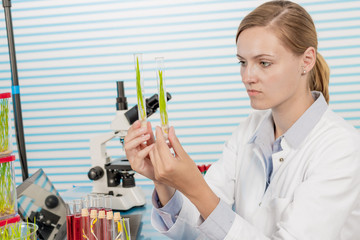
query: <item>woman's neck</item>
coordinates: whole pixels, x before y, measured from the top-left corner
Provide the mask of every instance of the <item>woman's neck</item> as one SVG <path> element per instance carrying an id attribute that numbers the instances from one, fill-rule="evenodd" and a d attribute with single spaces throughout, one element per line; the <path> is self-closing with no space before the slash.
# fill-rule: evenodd
<path id="1" fill-rule="evenodd" d="M 309 107 L 313 104 L 314 100 L 310 91 L 306 94 L 299 96 L 294 96 L 290 99 L 273 108 L 272 109 L 272 114 L 275 126 L 274 130 L 275 138 L 276 139 L 285 133 L 303 114 Z"/>

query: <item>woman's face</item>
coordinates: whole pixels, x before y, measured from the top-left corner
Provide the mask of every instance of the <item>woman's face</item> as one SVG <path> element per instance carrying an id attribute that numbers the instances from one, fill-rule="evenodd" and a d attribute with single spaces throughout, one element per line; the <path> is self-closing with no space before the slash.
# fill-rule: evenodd
<path id="1" fill-rule="evenodd" d="M 302 68 L 301 56 L 297 56 L 283 46 L 281 42 L 271 30 L 265 27 L 254 27 L 245 30 L 240 34 L 237 43 L 237 55 L 240 62 L 241 74 L 242 80 L 247 90 L 253 108 L 259 110 L 272 108 L 273 110 L 282 106 L 291 107 L 293 102 L 301 98 L 305 91 L 307 85 L 305 79 L 301 78 Z"/>

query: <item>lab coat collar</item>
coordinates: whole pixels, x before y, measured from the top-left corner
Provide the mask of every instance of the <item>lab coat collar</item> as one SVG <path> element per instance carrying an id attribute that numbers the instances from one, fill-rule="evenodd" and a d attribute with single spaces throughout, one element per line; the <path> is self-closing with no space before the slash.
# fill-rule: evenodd
<path id="1" fill-rule="evenodd" d="M 328 107 L 327 103 L 324 97 L 321 92 L 316 91 L 312 91 L 312 94 L 315 101 L 291 127 L 284 133 L 284 137 L 292 148 L 298 148 L 303 141 L 308 135 L 315 126 L 318 123 Z"/>

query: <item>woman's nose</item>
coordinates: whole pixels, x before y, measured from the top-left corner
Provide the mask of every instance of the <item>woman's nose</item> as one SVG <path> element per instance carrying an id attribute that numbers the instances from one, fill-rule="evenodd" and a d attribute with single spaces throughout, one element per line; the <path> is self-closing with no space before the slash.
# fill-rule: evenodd
<path id="1" fill-rule="evenodd" d="M 255 83 L 256 79 L 254 71 L 254 67 L 249 64 L 248 65 L 243 67 L 241 71 L 242 82 L 245 84 Z"/>

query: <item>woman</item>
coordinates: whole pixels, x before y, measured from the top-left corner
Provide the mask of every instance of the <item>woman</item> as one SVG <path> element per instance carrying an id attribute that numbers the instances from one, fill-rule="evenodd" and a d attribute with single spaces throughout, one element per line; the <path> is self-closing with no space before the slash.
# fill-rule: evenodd
<path id="1" fill-rule="evenodd" d="M 183 149 L 172 126 L 169 132 L 170 149 L 163 136 L 160 128 L 156 127 L 156 143 L 149 122 L 146 130 L 140 127 L 140 122 L 134 123 L 125 139 L 125 149 L 129 160 L 134 170 L 154 181 L 155 189 L 153 196 L 154 210 L 152 216 L 152 222 L 155 228 L 172 238 L 181 239 L 194 239 L 198 238 L 219 239 L 359 239 L 360 213 L 360 137 L 356 130 L 328 108 L 329 96 L 328 92 L 329 70 L 325 61 L 317 51 L 317 38 L 314 24 L 309 14 L 300 5 L 287 1 L 271 1 L 260 6 L 244 18 L 239 27 L 236 37 L 237 51 L 242 79 L 254 109 L 259 110 L 250 115 L 246 121 L 239 126 L 225 145 L 221 159 L 211 166 L 204 179 L 193 161 Z"/>

